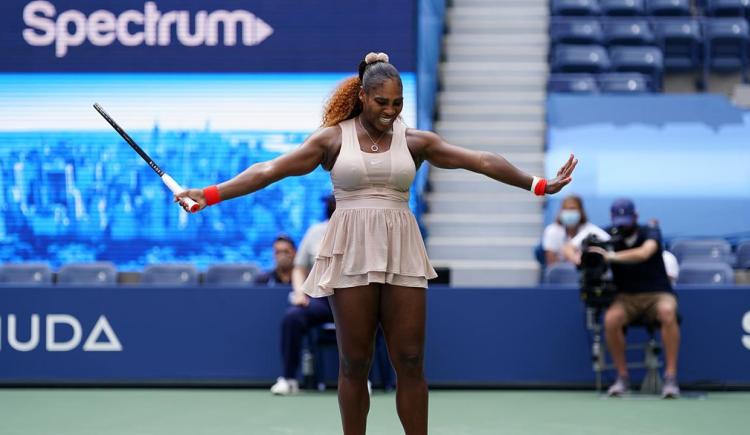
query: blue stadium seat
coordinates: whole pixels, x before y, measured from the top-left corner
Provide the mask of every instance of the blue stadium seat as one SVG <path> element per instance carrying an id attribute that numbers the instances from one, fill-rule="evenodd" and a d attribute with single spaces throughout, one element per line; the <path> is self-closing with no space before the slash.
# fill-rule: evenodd
<path id="1" fill-rule="evenodd" d="M 686 71 L 700 69 L 702 49 L 702 40 L 700 24 L 695 18 L 675 18 L 662 18 L 653 20 L 653 27 L 657 42 L 662 49 L 665 69 L 669 71 Z"/>
<path id="2" fill-rule="evenodd" d="M 604 15 L 613 16 L 631 16 L 644 15 L 646 11 L 645 7 L 644 0 L 600 0 L 601 13 Z"/>
<path id="3" fill-rule="evenodd" d="M 545 270 L 544 279 L 544 284 L 569 285 L 579 285 L 579 272 L 573 264 L 565 262 L 559 262 L 550 266 Z"/>
<path id="4" fill-rule="evenodd" d="M 750 7 L 750 1 L 746 0 L 705 0 L 704 11 L 705 15 L 717 17 L 742 17 L 746 16 Z"/>
<path id="5" fill-rule="evenodd" d="M 691 261 L 681 264 L 678 280 L 678 284 L 690 284 L 713 285 L 734 284 L 734 274 L 733 270 L 728 264 L 719 262 L 704 263 Z"/>
<path id="6" fill-rule="evenodd" d="M 690 0 L 648 0 L 646 4 L 646 14 L 652 16 L 691 16 Z"/>
<path id="7" fill-rule="evenodd" d="M 11 285 L 48 285 L 52 283 L 52 275 L 49 265 L 42 263 L 11 263 L 0 266 L 0 284 Z"/>
<path id="8" fill-rule="evenodd" d="M 610 63 L 608 55 L 604 47 L 596 45 L 559 45 L 554 48 L 554 54 L 552 62 L 552 71 L 557 72 L 581 72 L 596 73 L 608 71 L 610 67 Z"/>
<path id="9" fill-rule="evenodd" d="M 652 91 L 649 85 L 649 78 L 643 74 L 637 73 L 606 73 L 597 75 L 597 81 L 600 91 L 604 93 L 644 93 Z"/>
<path id="10" fill-rule="evenodd" d="M 675 241 L 669 249 L 677 258 L 680 263 L 698 261 L 705 263 L 713 262 L 732 263 L 731 245 L 725 239 L 701 239 L 697 240 L 683 240 Z"/>
<path id="11" fill-rule="evenodd" d="M 115 266 L 110 262 L 95 262 L 91 263 L 74 263 L 63 266 L 58 272 L 57 283 L 62 284 L 87 286 L 112 285 L 116 283 L 117 272 Z"/>
<path id="12" fill-rule="evenodd" d="M 656 91 L 661 91 L 661 79 L 663 72 L 663 60 L 660 48 L 645 46 L 617 46 L 611 48 L 609 53 L 613 72 L 638 72 L 649 76 L 652 88 Z"/>
<path id="13" fill-rule="evenodd" d="M 554 73 L 550 75 L 548 86 L 548 91 L 551 92 L 574 93 L 594 93 L 598 92 L 598 87 L 595 79 L 593 75 L 585 73 Z"/>
<path id="14" fill-rule="evenodd" d="M 604 36 L 607 45 L 649 45 L 654 43 L 654 36 L 649 23 L 646 19 L 640 18 L 616 18 L 605 20 L 603 24 Z"/>
<path id="15" fill-rule="evenodd" d="M 577 44 L 601 44 L 604 40 L 602 28 L 598 19 L 590 17 L 552 17 L 550 24 L 550 39 L 553 46 L 560 43 Z"/>
<path id="16" fill-rule="evenodd" d="M 750 38 L 750 34 L 748 30 L 748 22 L 743 18 L 714 18 L 703 20 L 703 32 L 705 41 L 704 48 L 704 79 L 708 78 L 709 70 L 724 72 L 741 71 L 744 83 L 748 83 L 748 49 Z"/>
<path id="17" fill-rule="evenodd" d="M 750 269 L 750 240 L 746 240 L 739 243 L 737 247 L 736 256 L 736 264 L 738 268 L 745 269 Z"/>
<path id="18" fill-rule="evenodd" d="M 551 14 L 554 16 L 576 16 L 599 15 L 599 6 L 597 0 L 551 0 Z"/>
<path id="19" fill-rule="evenodd" d="M 154 264 L 146 267 L 143 272 L 141 282 L 145 284 L 168 285 L 195 285 L 198 281 L 198 272 L 194 265 L 190 264 Z"/>
<path id="20" fill-rule="evenodd" d="M 217 285 L 252 285 L 256 276 L 260 273 L 260 269 L 253 263 L 243 263 L 239 264 L 217 264 L 209 267 L 206 273 L 205 280 L 206 284 Z"/>

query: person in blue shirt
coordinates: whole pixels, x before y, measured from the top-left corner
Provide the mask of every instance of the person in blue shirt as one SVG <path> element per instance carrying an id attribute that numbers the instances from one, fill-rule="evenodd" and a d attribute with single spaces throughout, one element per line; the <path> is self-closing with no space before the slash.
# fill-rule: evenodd
<path id="1" fill-rule="evenodd" d="M 292 274 L 296 252 L 296 246 L 293 240 L 285 234 L 281 234 L 276 237 L 273 244 L 273 251 L 275 266 L 273 269 L 259 275 L 255 280 L 255 284 L 261 285 L 272 286 L 281 285 L 286 286 L 290 286 L 292 282 Z"/>

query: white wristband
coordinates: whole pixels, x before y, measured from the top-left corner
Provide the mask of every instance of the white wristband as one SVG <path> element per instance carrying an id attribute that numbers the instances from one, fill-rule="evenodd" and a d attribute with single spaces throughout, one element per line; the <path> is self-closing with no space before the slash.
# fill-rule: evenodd
<path id="1" fill-rule="evenodd" d="M 530 190 L 533 193 L 535 193 L 535 189 L 541 178 L 536 176 L 533 176 L 533 179 L 532 184 Z"/>

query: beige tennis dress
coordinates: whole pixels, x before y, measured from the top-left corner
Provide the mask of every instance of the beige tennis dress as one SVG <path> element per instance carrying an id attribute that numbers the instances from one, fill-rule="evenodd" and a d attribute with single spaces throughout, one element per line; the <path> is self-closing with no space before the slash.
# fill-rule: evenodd
<path id="1" fill-rule="evenodd" d="M 341 150 L 331 171 L 331 175 L 336 201 L 336 210 L 332 216 L 309 276 L 302 287 L 305 293 L 313 297 L 332 296 L 334 289 L 367 285 L 369 283 L 384 283 L 412 287 L 427 287 L 427 280 L 437 276 L 427 257 L 425 247 L 415 218 L 408 206 L 409 190 L 416 171 L 413 159 L 407 147 L 405 125 L 399 121 L 394 122 L 391 145 L 388 151 L 377 153 L 366 153 L 360 150 L 354 119 L 341 122 L 342 136 Z"/>

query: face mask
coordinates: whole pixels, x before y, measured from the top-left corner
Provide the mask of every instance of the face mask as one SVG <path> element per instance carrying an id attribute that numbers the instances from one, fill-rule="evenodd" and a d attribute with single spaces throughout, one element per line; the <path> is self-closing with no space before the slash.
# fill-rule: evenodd
<path id="1" fill-rule="evenodd" d="M 630 236 L 635 233 L 637 227 L 638 226 L 635 225 L 631 226 L 618 226 L 617 229 L 618 233 L 626 237 Z"/>
<path id="2" fill-rule="evenodd" d="M 580 222 L 581 216 L 579 210 L 562 210 L 560 214 L 560 221 L 564 226 L 569 227 L 576 226 Z"/>

